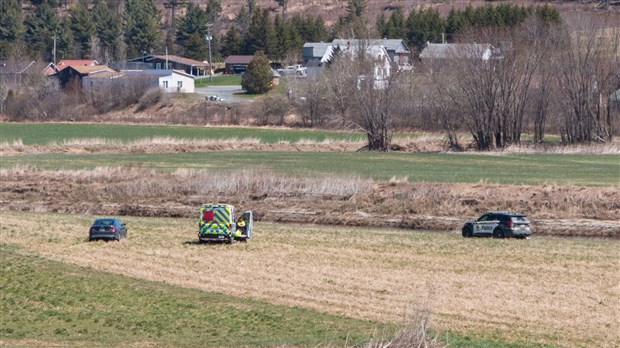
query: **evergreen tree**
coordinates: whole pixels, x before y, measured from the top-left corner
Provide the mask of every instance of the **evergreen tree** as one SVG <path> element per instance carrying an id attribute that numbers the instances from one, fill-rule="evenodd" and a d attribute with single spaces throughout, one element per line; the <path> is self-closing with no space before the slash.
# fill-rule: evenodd
<path id="1" fill-rule="evenodd" d="M 29 45 L 34 55 L 42 57 L 46 60 L 51 59 L 51 52 L 53 48 L 53 38 L 59 28 L 59 22 L 54 10 L 46 3 L 44 3 L 37 7 L 36 7 L 32 14 L 29 15 L 26 21 L 26 29 L 25 40 Z"/>
<path id="2" fill-rule="evenodd" d="M 388 28 L 387 27 L 387 22 L 385 16 L 386 15 L 382 12 L 377 16 L 376 23 L 376 29 L 380 37 L 387 37 Z"/>
<path id="3" fill-rule="evenodd" d="M 222 11 L 222 7 L 220 1 L 214 0 L 209 0 L 206 7 L 205 12 L 206 19 L 208 23 L 216 25 L 218 23 L 221 16 Z"/>
<path id="4" fill-rule="evenodd" d="M 70 26 L 76 46 L 77 56 L 80 58 L 86 58 L 90 56 L 91 50 L 91 38 L 95 32 L 95 28 L 91 12 L 88 8 L 85 0 L 81 0 L 69 9 Z"/>
<path id="5" fill-rule="evenodd" d="M 250 24 L 252 17 L 251 19 L 251 14 L 247 9 L 245 6 L 241 6 L 240 10 L 235 19 L 239 29 L 240 35 L 241 33 L 241 38 L 244 39 L 247 34 Z"/>
<path id="6" fill-rule="evenodd" d="M 407 19 L 406 25 L 407 29 L 407 38 L 409 43 L 416 46 L 420 49 L 426 46 L 427 42 L 441 42 L 441 35 L 444 31 L 445 23 L 436 10 L 432 9 L 428 9 L 418 12 L 412 11 Z"/>
<path id="7" fill-rule="evenodd" d="M 161 33 L 160 29 L 161 13 L 157 8 L 154 0 L 125 0 L 124 24 L 125 34 L 125 40 L 127 47 L 127 52 L 128 56 L 135 56 L 149 53 L 158 48 L 161 44 Z"/>
<path id="8" fill-rule="evenodd" d="M 274 43 L 275 39 L 272 24 L 269 18 L 269 13 L 267 9 L 263 10 L 257 7 L 256 7 L 252 17 L 248 32 L 244 40 L 244 53 L 250 55 L 251 55 L 258 51 L 263 51 L 270 55 L 274 48 Z"/>
<path id="9" fill-rule="evenodd" d="M 0 3 L 0 59 L 6 59 L 9 57 L 9 53 L 14 45 L 21 41 L 24 34 L 23 16 L 17 0 L 6 0 L 1 2 Z"/>
<path id="10" fill-rule="evenodd" d="M 463 13 L 452 8 L 450 11 L 446 21 L 446 29 L 447 39 L 451 41 L 454 40 L 454 35 L 461 32 L 468 27 L 467 22 Z"/>
<path id="11" fill-rule="evenodd" d="M 0 4 L 0 41 L 5 41 L 14 42 L 22 38 L 24 31 L 23 18 L 22 13 L 17 0 L 3 0 Z"/>
<path id="12" fill-rule="evenodd" d="M 191 36 L 187 42 L 187 46 L 184 52 L 184 56 L 188 58 L 200 61 L 208 60 L 208 47 L 203 36 L 196 30 Z"/>
<path id="13" fill-rule="evenodd" d="M 231 55 L 238 55 L 242 53 L 243 41 L 239 32 L 235 26 L 232 26 L 228 31 L 225 36 L 222 43 L 220 51 L 221 55 L 225 57 Z"/>
<path id="14" fill-rule="evenodd" d="M 104 55 L 107 58 L 114 61 L 121 59 L 121 50 L 122 24 L 120 18 L 116 15 L 115 10 L 108 5 L 105 1 L 101 0 L 96 2 L 92 11 L 95 30 L 95 34 L 99 40 L 99 44 Z"/>
<path id="15" fill-rule="evenodd" d="M 358 18 L 362 17 L 365 11 L 367 3 L 367 0 L 348 0 L 347 5 L 347 22 L 351 22 Z"/>
<path id="16" fill-rule="evenodd" d="M 71 22 L 69 18 L 63 19 L 58 28 L 56 36 L 57 37 L 56 48 L 56 61 L 64 59 L 70 59 L 74 57 L 73 52 L 74 46 L 75 44 L 74 39 L 73 32 L 71 28 Z"/>
<path id="17" fill-rule="evenodd" d="M 179 19 L 177 26 L 176 38 L 176 42 L 179 47 L 181 52 L 186 56 L 188 51 L 193 50 L 192 45 L 197 43 L 195 36 L 197 33 L 203 42 L 204 47 L 204 41 L 207 34 L 207 22 L 206 13 L 197 5 L 190 3 L 187 8 L 185 16 Z M 198 48 L 193 53 L 199 52 L 202 49 Z"/>
<path id="18" fill-rule="evenodd" d="M 251 94 L 262 94 L 268 92 L 271 86 L 272 72 L 267 56 L 262 51 L 258 51 L 254 56 L 247 69 L 243 74 L 241 84 L 242 88 Z"/>
<path id="19" fill-rule="evenodd" d="M 406 39 L 405 24 L 405 20 L 404 15 L 402 9 L 399 7 L 391 14 L 386 26 L 386 30 L 382 36 L 383 37 L 391 39 Z"/>

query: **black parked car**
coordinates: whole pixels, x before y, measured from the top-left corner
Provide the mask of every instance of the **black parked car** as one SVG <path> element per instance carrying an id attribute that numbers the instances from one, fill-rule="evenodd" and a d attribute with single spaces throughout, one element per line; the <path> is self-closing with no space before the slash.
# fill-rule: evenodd
<path id="1" fill-rule="evenodd" d="M 531 225 L 526 215 L 500 211 L 491 211 L 474 220 L 467 221 L 462 228 L 462 233 L 463 237 L 483 236 L 491 236 L 495 238 L 515 237 L 520 238 L 524 238 L 528 237 L 532 234 Z"/>
<path id="2" fill-rule="evenodd" d="M 102 239 L 103 240 L 114 240 L 127 239 L 127 229 L 126 224 L 117 218 L 97 218 L 93 223 L 90 228 L 89 233 L 89 241 Z"/>

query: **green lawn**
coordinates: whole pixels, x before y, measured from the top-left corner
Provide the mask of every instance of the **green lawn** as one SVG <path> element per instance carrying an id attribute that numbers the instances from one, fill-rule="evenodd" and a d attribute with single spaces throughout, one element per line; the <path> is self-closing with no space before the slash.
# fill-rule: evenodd
<path id="1" fill-rule="evenodd" d="M 108 154 L 73 154 L 57 153 L 4 156 L 0 164 L 0 169 L 16 166 L 33 166 L 48 169 L 88 169 L 100 166 L 137 166 L 171 171 L 180 168 L 219 170 L 237 170 L 242 169 L 274 172 L 292 176 L 343 175 L 349 176 L 357 175 L 378 180 L 388 180 L 393 177 L 407 179 L 412 182 L 476 183 L 481 182 L 507 184 L 563 184 L 605 186 L 620 186 L 620 155 L 536 154 L 508 154 L 502 155 L 450 153 L 380 153 L 358 152 L 349 153 L 329 152 L 321 153 L 307 152 L 251 151 L 233 151 L 215 152 L 164 153 L 160 154 L 138 153 Z"/>
<path id="2" fill-rule="evenodd" d="M 195 80 L 195 87 L 221 86 L 234 86 L 232 85 L 241 86 L 241 75 L 216 75 L 212 77 L 212 79 L 208 77 Z"/>
<path id="3" fill-rule="evenodd" d="M 322 141 L 326 139 L 343 140 L 364 140 L 363 134 L 320 130 L 280 129 L 268 128 L 218 127 L 175 126 L 155 125 L 90 124 L 78 123 L 0 123 L 0 142 L 11 142 L 17 139 L 21 139 L 24 145 L 44 145 L 54 142 L 58 143 L 68 139 L 102 138 L 126 142 L 139 139 L 158 137 L 168 137 L 186 139 L 201 139 L 258 138 L 263 143 L 276 143 L 280 141 L 296 142 L 303 138 L 316 141 Z"/>
<path id="4" fill-rule="evenodd" d="M 232 297 L 225 294 L 211 293 L 105 273 L 21 254 L 12 246 L 0 244 L 1 265 L 0 272 L 0 341 L 21 346 L 57 344 L 64 346 L 153 346 L 211 346 L 313 346 L 331 344 L 344 348 L 346 341 L 350 344 L 367 341 L 376 329 L 380 331 L 387 325 L 378 323 L 322 313 L 307 309 L 274 305 L 264 302 Z"/>

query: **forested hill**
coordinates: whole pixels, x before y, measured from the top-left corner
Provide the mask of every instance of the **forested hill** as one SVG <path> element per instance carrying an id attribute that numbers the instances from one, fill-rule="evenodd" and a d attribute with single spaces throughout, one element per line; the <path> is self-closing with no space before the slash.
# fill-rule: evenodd
<path id="1" fill-rule="evenodd" d="M 0 60 L 21 60 L 27 58 L 48 62 L 53 60 L 51 52 L 55 52 L 55 59 L 95 59 L 100 62 L 116 62 L 150 53 L 166 52 L 200 61 L 207 59 L 211 48 L 214 62 L 230 55 L 250 55 L 263 50 L 271 59 L 296 61 L 305 42 L 327 42 L 339 37 L 377 37 L 402 40 L 416 53 L 429 42 L 456 42 L 472 29 L 514 27 L 534 15 L 545 22 L 560 23 L 562 11 L 569 12 L 572 6 L 594 9 L 588 13 L 602 13 L 616 15 L 606 23 L 620 23 L 620 15 L 608 9 L 601 10 L 599 5 L 615 3 L 602 1 L 588 3 L 569 1 L 487 1 L 337 0 L 107 0 L 1 0 L 0 5 Z M 596 17 L 590 22 L 601 22 Z M 206 37 L 212 37 L 208 46 Z"/>

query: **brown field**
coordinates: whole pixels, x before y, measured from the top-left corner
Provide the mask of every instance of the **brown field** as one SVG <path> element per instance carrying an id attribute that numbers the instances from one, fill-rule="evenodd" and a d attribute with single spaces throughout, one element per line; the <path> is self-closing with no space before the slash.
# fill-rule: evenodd
<path id="1" fill-rule="evenodd" d="M 230 245 L 197 245 L 195 219 L 126 217 L 129 230 L 129 239 L 121 242 L 85 242 L 88 227 L 94 216 L 3 211 L 0 216 L 2 242 L 19 245 L 21 252 L 98 270 L 209 291 L 265 300 L 273 303 L 300 306 L 354 317 L 399 323 L 408 309 L 429 301 L 433 328 L 451 330 L 474 336 L 489 334 L 503 340 L 535 344 L 548 344 L 567 347 L 616 347 L 620 339 L 620 270 L 620 241 L 568 238 L 535 237 L 529 240 L 463 239 L 458 233 L 436 233 L 378 228 L 334 227 L 259 222 L 255 224 L 255 237 L 249 242 Z"/>
<path id="2" fill-rule="evenodd" d="M 533 222 L 534 233 L 541 235 L 602 237 L 620 239 L 620 223 L 616 220 L 620 212 L 620 190 L 616 187 L 586 187 L 567 185 L 525 185 L 412 183 L 395 181 L 379 182 L 353 177 L 290 178 L 270 173 L 247 171 L 224 173 L 204 171 L 180 170 L 173 173 L 164 173 L 142 168 L 110 167 L 91 170 L 66 170 L 50 171 L 31 168 L 0 169 L 0 210 L 25 211 L 193 218 L 199 205 L 206 201 L 227 202 L 243 209 L 252 210 L 257 220 L 275 222 L 310 223 L 329 225 L 388 227 L 450 231 L 459 231 L 464 221 L 478 216 L 483 212 L 499 208 L 526 213 Z"/>

